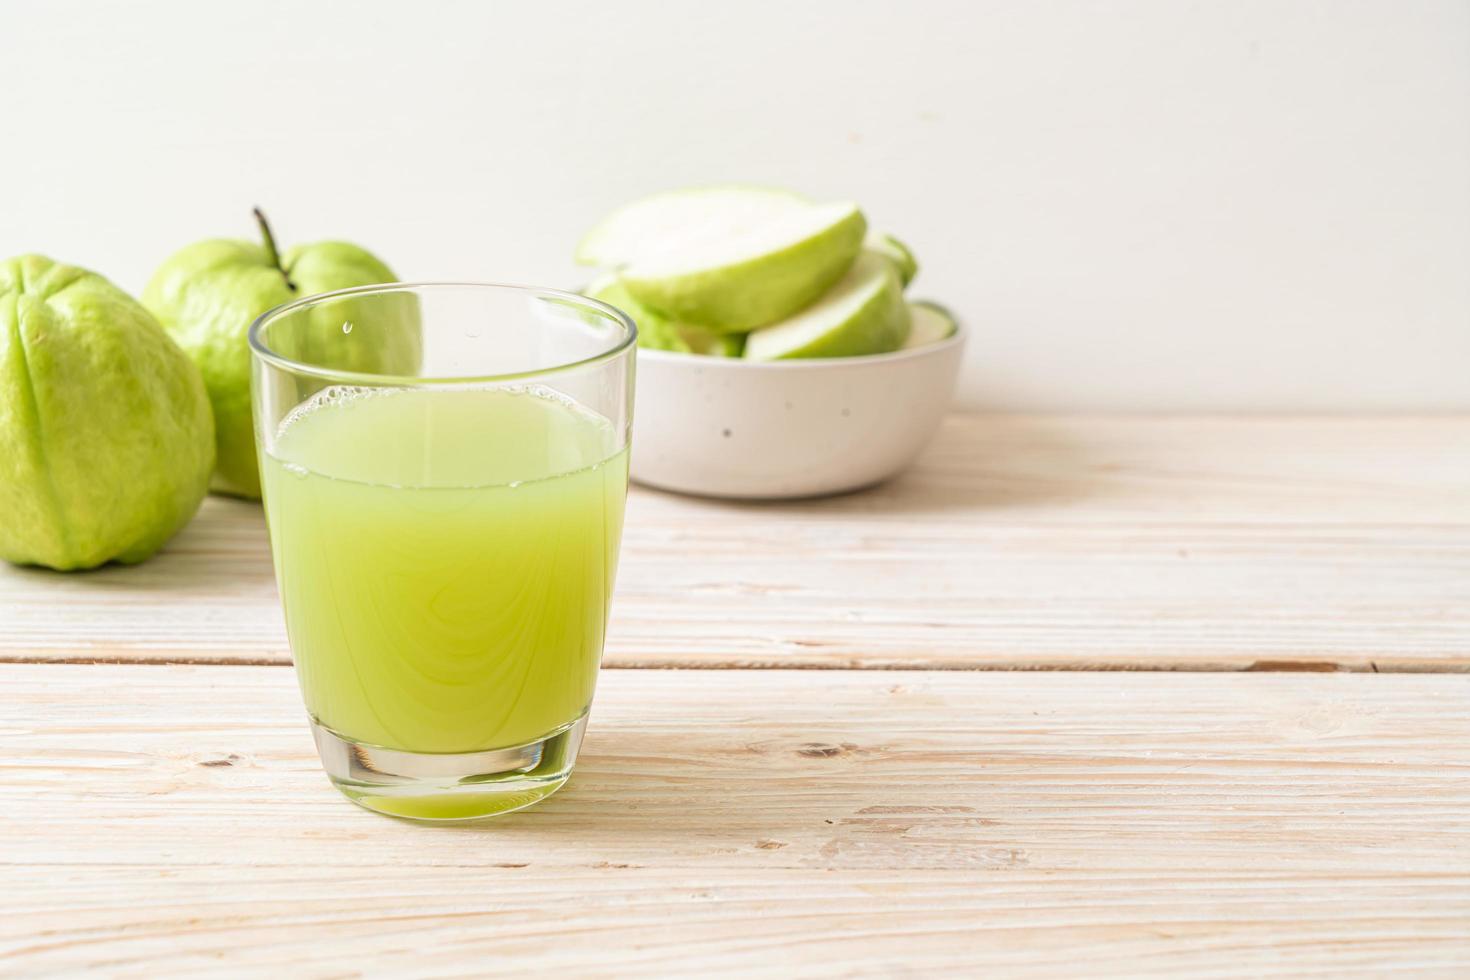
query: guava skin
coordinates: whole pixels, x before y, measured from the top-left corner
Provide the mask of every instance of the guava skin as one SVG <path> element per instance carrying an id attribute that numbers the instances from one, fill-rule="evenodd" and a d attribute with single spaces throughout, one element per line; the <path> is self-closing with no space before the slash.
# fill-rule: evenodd
<path id="1" fill-rule="evenodd" d="M 183 248 L 162 264 L 144 290 L 141 299 L 199 367 L 215 414 L 218 466 L 210 487 L 217 492 L 253 499 L 260 498 L 260 482 L 251 414 L 249 327 L 258 316 L 276 306 L 315 293 L 396 281 L 393 271 L 367 251 L 347 243 L 329 242 L 297 247 L 283 254 L 280 267 L 264 244 L 240 240 L 208 240 Z M 420 349 L 417 309 L 409 296 L 402 302 L 376 306 L 394 311 L 387 319 L 411 318 L 410 330 L 394 330 L 386 323 L 362 323 L 362 333 L 349 337 L 341 333 L 342 318 L 314 329 L 285 355 L 346 370 L 411 374 L 419 367 Z M 345 309 L 333 304 L 333 317 Z"/>
<path id="2" fill-rule="evenodd" d="M 671 319 L 698 324 L 712 332 L 741 333 L 780 321 L 808 306 L 845 275 L 859 254 L 867 226 L 863 213 L 855 208 L 845 218 L 820 233 L 765 254 L 747 257 L 715 268 L 685 271 L 671 275 L 648 275 L 642 264 L 634 263 L 620 273 L 622 283 L 636 300 Z"/>
<path id="3" fill-rule="evenodd" d="M 911 326 L 909 310 L 903 298 L 903 289 L 897 267 L 888 257 L 872 251 L 864 251 L 838 288 L 860 288 L 867 293 L 861 304 L 848 310 L 846 320 L 824 323 L 821 333 L 790 333 L 796 325 L 791 320 L 754 332 L 748 338 L 744 353 L 745 359 L 763 361 L 788 359 L 860 356 L 890 352 L 900 349 L 908 338 Z M 798 316 L 812 316 L 811 309 Z"/>
<path id="4" fill-rule="evenodd" d="M 32 254 L 0 262 L 0 559 L 65 570 L 92 568 L 110 561 L 132 564 L 150 557 L 192 518 L 207 490 L 215 454 L 213 419 L 200 372 L 143 306 L 98 274 Z"/>
<path id="5" fill-rule="evenodd" d="M 714 356 L 739 357 L 743 348 L 744 336 L 739 334 L 717 334 L 697 326 L 675 322 L 638 303 L 617 278 L 609 277 L 593 284 L 586 294 L 616 307 L 631 317 L 637 325 L 639 346 L 644 348 Z"/>

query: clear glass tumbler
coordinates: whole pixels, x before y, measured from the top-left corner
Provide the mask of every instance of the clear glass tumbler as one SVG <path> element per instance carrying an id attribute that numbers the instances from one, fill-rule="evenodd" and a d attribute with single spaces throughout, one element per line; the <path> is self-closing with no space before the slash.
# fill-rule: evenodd
<path id="1" fill-rule="evenodd" d="M 332 783 L 355 802 L 381 813 L 427 820 L 465 820 L 516 810 L 548 796 L 566 782 L 577 756 L 595 688 L 619 547 L 627 482 L 635 345 L 633 321 L 612 306 L 555 290 L 496 284 L 385 284 L 306 297 L 268 312 L 251 326 L 254 416 L 266 514 L 290 644 L 319 754 Z"/>

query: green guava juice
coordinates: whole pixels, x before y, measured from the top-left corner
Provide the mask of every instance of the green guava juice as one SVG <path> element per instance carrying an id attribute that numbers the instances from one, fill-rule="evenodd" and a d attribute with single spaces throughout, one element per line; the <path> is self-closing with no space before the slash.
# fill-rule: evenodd
<path id="1" fill-rule="evenodd" d="M 469 752 L 520 745 L 545 737 L 577 720 L 590 706 L 601 655 L 622 525 L 627 479 L 627 452 L 609 421 L 546 389 L 335 389 L 324 391 L 289 416 L 262 461 L 264 498 L 288 632 L 306 707 L 319 724 L 352 741 L 421 753 Z"/>

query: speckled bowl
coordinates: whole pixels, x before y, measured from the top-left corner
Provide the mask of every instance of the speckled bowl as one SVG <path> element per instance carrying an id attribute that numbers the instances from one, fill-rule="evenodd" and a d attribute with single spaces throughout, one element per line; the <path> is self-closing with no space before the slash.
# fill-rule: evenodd
<path id="1" fill-rule="evenodd" d="M 631 468 L 633 479 L 646 485 L 690 494 L 745 499 L 783 499 L 837 493 L 880 482 L 907 467 L 929 442 L 950 403 L 967 333 L 963 326 L 945 341 L 905 351 L 864 357 L 758 362 L 639 349 Z"/>

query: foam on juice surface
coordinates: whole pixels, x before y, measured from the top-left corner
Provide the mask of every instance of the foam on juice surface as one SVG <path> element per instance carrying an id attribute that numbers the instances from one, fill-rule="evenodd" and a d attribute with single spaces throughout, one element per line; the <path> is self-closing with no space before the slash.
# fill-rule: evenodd
<path id="1" fill-rule="evenodd" d="M 529 482 L 595 465 L 616 453 L 617 437 L 611 422 L 560 392 L 540 385 L 525 386 L 400 388 L 328 387 L 291 411 L 280 424 L 270 454 L 283 463 L 337 479 L 399 487 L 479 487 Z"/>

